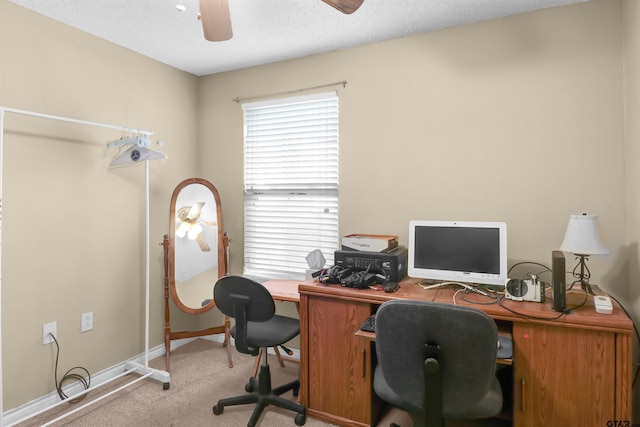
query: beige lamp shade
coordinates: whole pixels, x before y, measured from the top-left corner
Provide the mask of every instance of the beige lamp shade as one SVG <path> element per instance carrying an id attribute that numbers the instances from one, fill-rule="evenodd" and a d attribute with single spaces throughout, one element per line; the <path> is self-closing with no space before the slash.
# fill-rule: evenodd
<path id="1" fill-rule="evenodd" d="M 561 251 L 583 255 L 600 255 L 609 254 L 610 250 L 603 244 L 600 237 L 598 223 L 598 217 L 584 213 L 579 215 L 571 215 L 569 221 L 563 243 L 560 248 Z"/>

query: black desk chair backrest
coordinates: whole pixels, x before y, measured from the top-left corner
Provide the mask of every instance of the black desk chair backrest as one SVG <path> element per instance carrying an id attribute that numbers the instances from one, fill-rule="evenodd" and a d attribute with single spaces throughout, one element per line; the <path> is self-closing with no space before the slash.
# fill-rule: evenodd
<path id="1" fill-rule="evenodd" d="M 256 356 L 260 350 L 260 346 L 256 347 L 251 345 L 248 341 L 248 322 L 265 322 L 271 320 L 275 314 L 275 303 L 268 290 L 258 282 L 239 276 L 225 276 L 218 281 L 214 288 L 214 298 L 216 305 L 223 314 L 235 319 L 235 324 L 233 334 L 236 348 L 239 352 Z"/>
<path id="2" fill-rule="evenodd" d="M 483 418 L 495 416 L 502 408 L 502 392 L 496 376 L 497 326 L 489 316 L 475 308 L 426 301 L 395 300 L 383 303 L 377 311 L 375 327 L 378 362 L 374 378 L 374 389 L 381 398 L 409 412 L 416 426 L 441 426 L 443 418 Z"/>
<path id="3" fill-rule="evenodd" d="M 244 388 L 249 394 L 220 399 L 213 408 L 213 414 L 220 415 L 226 406 L 249 404 L 257 404 L 247 425 L 251 427 L 255 426 L 265 407 L 272 405 L 296 412 L 295 423 L 301 426 L 306 422 L 306 408 L 294 401 L 280 396 L 291 390 L 296 397 L 301 386 L 298 379 L 272 389 L 270 371 L 267 361 L 267 348 L 282 345 L 301 333 L 299 320 L 275 314 L 275 303 L 269 291 L 261 284 L 251 279 L 239 276 L 225 276 L 218 280 L 214 288 L 214 298 L 216 305 L 222 313 L 235 319 L 235 324 L 231 329 L 231 334 L 234 338 L 236 348 L 239 352 L 256 356 L 262 347 L 262 362 L 258 378 L 251 377 Z"/>

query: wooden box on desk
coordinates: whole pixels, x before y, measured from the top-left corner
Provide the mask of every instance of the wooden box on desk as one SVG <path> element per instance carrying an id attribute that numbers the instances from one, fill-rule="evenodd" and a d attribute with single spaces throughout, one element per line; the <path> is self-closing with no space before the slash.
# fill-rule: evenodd
<path id="1" fill-rule="evenodd" d="M 632 322 L 616 303 L 612 315 L 596 314 L 591 295 L 584 306 L 566 315 L 553 311 L 550 303 L 520 302 L 505 300 L 501 304 L 477 305 L 472 302 L 486 303 L 486 297 L 472 293 L 466 297 L 467 301 L 458 298 L 455 303 L 475 306 L 511 329 L 514 347 L 513 368 L 513 390 L 511 414 L 514 427 L 607 425 L 610 420 L 631 420 Z M 455 291 L 451 289 L 423 290 L 413 280 L 402 281 L 399 291 L 389 294 L 368 289 L 362 290 L 317 284 L 300 284 L 301 348 L 301 402 L 307 407 L 308 415 L 342 426 L 359 426 L 376 425 L 381 407 L 372 389 L 372 376 L 375 364 L 374 348 L 372 342 L 357 337 L 356 332 L 363 321 L 385 301 L 397 298 L 427 300 L 451 303 Z M 568 307 L 577 306 L 585 295 L 568 294 Z"/>

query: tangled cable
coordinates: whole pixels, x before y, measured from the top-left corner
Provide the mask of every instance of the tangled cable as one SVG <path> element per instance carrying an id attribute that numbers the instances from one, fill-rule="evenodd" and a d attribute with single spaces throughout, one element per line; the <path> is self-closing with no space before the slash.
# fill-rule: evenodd
<path id="1" fill-rule="evenodd" d="M 54 377 L 56 390 L 62 401 L 70 398 L 62 390 L 63 383 L 73 380 L 80 382 L 86 391 L 90 386 L 91 376 L 87 369 L 78 366 L 70 369 L 65 373 L 59 382 L 57 374 L 60 349 L 59 343 L 53 334 L 51 335 L 56 345 L 56 355 Z M 69 400 L 70 403 L 75 403 L 79 402 L 85 398 L 87 394 L 84 394 L 76 398 Z M 71 373 L 75 370 L 83 370 L 86 374 L 86 378 L 77 373 Z"/>

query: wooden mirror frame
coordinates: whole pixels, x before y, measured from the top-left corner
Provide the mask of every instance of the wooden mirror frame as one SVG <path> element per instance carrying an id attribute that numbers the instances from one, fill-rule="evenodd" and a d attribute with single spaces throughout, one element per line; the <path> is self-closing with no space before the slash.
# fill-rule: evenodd
<path id="1" fill-rule="evenodd" d="M 222 232 L 222 214 L 219 194 L 216 188 L 209 182 L 200 178 L 191 178 L 183 181 L 176 186 L 172 195 L 170 205 L 170 230 L 169 235 L 165 234 L 163 239 L 164 255 L 164 269 L 165 273 L 164 282 L 165 317 L 164 334 L 166 371 L 170 373 L 170 346 L 171 340 L 225 333 L 223 344 L 227 348 L 229 367 L 233 366 L 230 342 L 230 319 L 225 315 L 223 325 L 191 331 L 172 331 L 170 324 L 170 310 L 169 297 L 174 303 L 181 311 L 191 314 L 197 315 L 208 311 L 215 307 L 215 302 L 213 298 L 213 282 L 208 303 L 198 308 L 189 307 L 180 300 L 177 291 L 175 281 L 175 243 L 176 205 L 179 194 L 185 187 L 195 184 L 204 185 L 211 193 L 216 203 L 217 229 L 218 227 L 217 240 L 218 278 L 228 274 L 228 246 L 229 240 L 226 232 Z"/>

